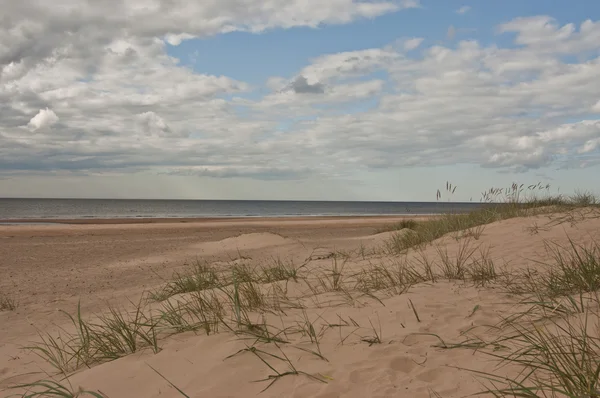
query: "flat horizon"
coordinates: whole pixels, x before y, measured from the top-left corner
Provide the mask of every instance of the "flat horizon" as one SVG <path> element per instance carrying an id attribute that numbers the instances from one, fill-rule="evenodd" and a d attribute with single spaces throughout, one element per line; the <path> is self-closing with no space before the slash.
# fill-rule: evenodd
<path id="1" fill-rule="evenodd" d="M 439 201 L 423 200 L 401 201 L 369 200 L 342 200 L 298 199 L 193 199 L 175 198 L 171 199 L 161 198 L 128 198 L 92 197 L 81 198 L 75 197 L 0 197 L 0 200 L 112 200 L 135 201 L 212 201 L 235 202 L 334 202 L 357 203 L 454 203 L 458 204 L 475 203 L 479 203 L 479 201 Z"/>

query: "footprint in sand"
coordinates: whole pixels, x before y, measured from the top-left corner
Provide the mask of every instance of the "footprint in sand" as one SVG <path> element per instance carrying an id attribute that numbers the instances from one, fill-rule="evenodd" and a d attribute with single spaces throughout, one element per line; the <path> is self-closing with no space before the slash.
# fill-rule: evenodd
<path id="1" fill-rule="evenodd" d="M 418 374 L 416 378 L 421 381 L 429 383 L 433 382 L 439 378 L 441 374 L 440 369 L 431 369 L 423 371 L 419 374 Z"/>
<path id="2" fill-rule="evenodd" d="M 349 373 L 349 381 L 358 384 L 362 384 L 372 379 L 372 372 L 377 371 L 377 367 L 373 366 L 368 368 L 360 367 L 354 370 Z"/>
<path id="3" fill-rule="evenodd" d="M 412 359 L 408 357 L 401 356 L 395 358 L 391 360 L 389 365 L 391 369 L 401 372 L 406 373 L 411 373 L 417 365 Z"/>

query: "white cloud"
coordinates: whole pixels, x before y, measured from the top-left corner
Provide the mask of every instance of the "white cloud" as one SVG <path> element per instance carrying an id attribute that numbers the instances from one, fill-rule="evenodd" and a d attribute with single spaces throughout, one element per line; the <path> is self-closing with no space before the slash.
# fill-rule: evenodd
<path id="1" fill-rule="evenodd" d="M 302 70 L 329 81 L 347 81 L 383 68 L 396 83 L 392 90 L 384 83 L 387 93 L 377 92 L 379 107 L 354 114 L 341 115 L 319 115 L 319 119 L 299 125 L 297 133 L 309 138 L 314 152 L 347 170 L 410 166 L 445 165 L 468 163 L 507 170 L 520 171 L 550 166 L 561 167 L 576 164 L 590 164 L 589 155 L 600 159 L 594 139 L 600 135 L 600 123 L 594 120 L 573 123 L 565 120 L 585 114 L 596 104 L 600 88 L 600 58 L 592 58 L 577 64 L 563 63 L 560 53 L 549 54 L 544 50 L 534 51 L 530 48 L 513 48 L 483 47 L 475 41 L 461 41 L 455 49 L 436 46 L 429 48 L 422 59 L 408 58 L 387 48 L 348 52 L 321 57 Z M 307 114 L 319 112 L 308 105 L 302 110 Z M 587 37 L 581 35 L 578 40 L 588 43 Z M 300 102 L 291 98 L 292 103 L 300 106 Z M 589 156 L 585 159 L 578 157 L 584 153 Z"/>
<path id="2" fill-rule="evenodd" d="M 334 80 L 341 75 L 348 76 L 361 76 L 372 72 L 376 70 L 388 67 L 403 56 L 392 49 L 386 49 L 375 48 L 363 50 L 324 55 L 313 60 L 311 64 L 303 69 L 300 74 L 307 78 L 308 83 L 319 82 L 325 82 Z"/>
<path id="3" fill-rule="evenodd" d="M 466 5 L 464 6 L 462 6 L 458 9 L 455 11 L 459 14 L 465 14 L 470 11 L 471 7 Z"/>
<path id="4" fill-rule="evenodd" d="M 549 17 L 519 18 L 501 25 L 497 31 L 515 33 L 516 46 L 485 45 L 474 40 L 464 40 L 447 47 L 438 44 L 425 47 L 422 38 L 410 38 L 385 47 L 325 54 L 314 59 L 290 75 L 269 77 L 265 96 L 256 99 L 263 89 L 229 77 L 197 73 L 166 54 L 167 43 L 178 45 L 181 40 L 235 30 L 257 32 L 278 27 L 309 26 L 367 18 L 420 4 L 416 2 L 334 0 L 326 2 L 236 0 L 195 2 L 171 1 L 172 7 L 164 8 L 162 2 L 64 2 L 75 14 L 55 10 L 48 2 L 25 0 L 5 6 L 12 22 L 0 26 L 0 171 L 4 173 L 41 173 L 50 170 L 87 174 L 148 172 L 182 176 L 269 178 L 348 177 L 358 173 L 412 166 L 445 166 L 459 163 L 512 171 L 597 164 L 600 160 L 599 146 L 600 126 L 596 120 L 585 120 L 590 111 L 600 113 L 600 21 L 561 26 Z M 26 133 L 25 125 L 37 134 Z"/>
<path id="5" fill-rule="evenodd" d="M 413 38 L 405 40 L 403 46 L 405 50 L 410 51 L 415 49 L 419 47 L 423 41 L 425 39 L 421 38 Z"/>
<path id="6" fill-rule="evenodd" d="M 53 125 L 59 121 L 59 117 L 55 114 L 53 110 L 47 109 L 42 109 L 28 122 L 28 127 L 33 131 L 47 127 L 49 127 Z"/>
<path id="7" fill-rule="evenodd" d="M 503 33 L 508 32 L 517 33 L 515 43 L 527 46 L 531 50 L 542 53 L 557 54 L 572 54 L 583 53 L 590 50 L 597 51 L 600 40 L 600 21 L 587 20 L 582 23 L 578 30 L 576 25 L 572 23 L 559 26 L 555 19 L 549 16 L 536 16 L 530 17 L 517 18 L 500 26 L 499 31 Z"/>
<path id="8" fill-rule="evenodd" d="M 163 118 L 162 118 L 152 111 L 148 111 L 137 115 L 138 129 L 142 135 L 157 136 L 168 136 L 171 134 L 171 130 Z"/>

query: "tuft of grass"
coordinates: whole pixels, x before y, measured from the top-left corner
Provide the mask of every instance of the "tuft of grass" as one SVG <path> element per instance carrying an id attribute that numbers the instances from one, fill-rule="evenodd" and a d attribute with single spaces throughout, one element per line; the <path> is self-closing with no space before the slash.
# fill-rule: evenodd
<path id="1" fill-rule="evenodd" d="M 577 322 L 572 319 L 566 322 L 554 321 L 548 326 L 541 326 L 534 324 L 520 325 L 514 322 L 510 324 L 514 334 L 508 341 L 514 348 L 509 354 L 495 353 L 487 353 L 500 361 L 501 365 L 510 364 L 522 368 L 516 377 L 500 377 L 492 374 L 475 371 L 485 378 L 488 383 L 483 394 L 490 394 L 496 397 L 554 397 L 561 396 L 574 398 L 578 397 L 595 398 L 600 396 L 600 340 L 598 336 L 599 328 L 597 314 L 588 313 Z M 596 324 L 591 324 L 590 315 L 596 319 Z"/>
<path id="2" fill-rule="evenodd" d="M 25 348 L 31 350 L 54 367 L 61 373 L 66 374 L 85 366 L 89 367 L 93 364 L 114 360 L 149 347 L 156 353 L 161 350 L 158 346 L 157 321 L 145 315 L 140 300 L 132 314 L 110 306 L 107 314 L 100 315 L 95 322 L 82 319 L 80 304 L 76 316 L 65 313 L 69 318 L 76 332 L 68 332 L 63 328 L 56 338 L 48 333 L 40 334 L 40 340 Z"/>
<path id="3" fill-rule="evenodd" d="M 496 268 L 488 250 L 483 251 L 481 249 L 479 258 L 474 258 L 469 266 L 465 270 L 467 276 L 476 286 L 483 287 L 494 281 L 499 277 L 499 273 Z"/>
<path id="4" fill-rule="evenodd" d="M 546 247 L 553 260 L 550 264 L 540 263 L 545 269 L 537 270 L 528 269 L 504 275 L 501 282 L 508 291 L 513 294 L 531 294 L 541 297 L 554 298 L 586 293 L 600 290 L 600 244 L 596 242 L 586 245 L 577 244 L 569 238 L 569 244 L 565 247 L 550 243 L 546 243 Z"/>
<path id="5" fill-rule="evenodd" d="M 250 283 L 258 281 L 258 274 L 259 272 L 256 267 L 253 267 L 247 264 L 238 264 L 233 266 L 231 270 L 231 276 L 233 281 L 234 279 L 238 283 Z"/>
<path id="6" fill-rule="evenodd" d="M 0 311 L 12 311 L 16 310 L 17 306 L 17 303 L 13 298 L 0 294 Z"/>
<path id="7" fill-rule="evenodd" d="M 331 265 L 328 269 L 321 271 L 315 270 L 316 274 L 310 278 L 304 278 L 304 281 L 315 296 L 321 293 L 328 292 L 337 292 L 341 294 L 347 294 L 346 283 L 347 276 L 344 271 L 346 266 L 347 260 L 343 260 L 340 264 L 335 256 L 334 258 L 333 256 Z"/>
<path id="8" fill-rule="evenodd" d="M 298 281 L 298 268 L 294 267 L 293 263 L 286 263 L 281 260 L 282 259 L 276 258 L 271 266 L 261 268 L 260 282 L 265 283 L 270 283 L 279 281 L 283 281 L 292 280 L 296 282 Z"/>
<path id="9" fill-rule="evenodd" d="M 369 320 L 372 332 L 373 332 L 372 335 L 365 337 L 361 337 L 361 341 L 366 343 L 370 346 L 374 345 L 375 344 L 382 344 L 382 330 L 381 323 L 379 318 L 378 316 L 379 325 L 378 323 L 378 328 L 375 327 L 370 319 Z"/>
<path id="10" fill-rule="evenodd" d="M 321 327 L 318 333 L 314 324 L 310 319 L 306 311 L 303 308 L 302 314 L 303 316 L 302 321 L 297 321 L 298 331 L 304 336 L 308 336 L 311 343 L 316 345 L 317 351 L 310 350 L 300 347 L 295 347 L 306 352 L 308 352 L 326 361 L 328 360 L 323 356 L 321 349 L 320 341 L 324 334 L 326 329 L 325 327 Z"/>
<path id="11" fill-rule="evenodd" d="M 66 374 L 78 369 L 83 364 L 88 364 L 88 359 L 85 350 L 73 336 L 68 334 L 59 332 L 58 336 L 55 337 L 48 333 L 45 334 L 39 333 L 40 341 L 24 348 L 30 350 L 46 362 L 55 368 L 59 373 Z"/>
<path id="12" fill-rule="evenodd" d="M 102 355 L 100 360 L 113 360 L 129 354 L 134 353 L 146 347 L 151 347 L 155 353 L 160 351 L 157 340 L 156 329 L 157 325 L 155 320 L 151 319 L 144 314 L 140 305 L 137 305 L 133 314 L 127 313 L 114 307 L 109 307 L 109 314 L 99 316 L 99 323 L 92 324 L 93 338 L 93 342 L 97 349 Z"/>
<path id="13" fill-rule="evenodd" d="M 17 385 L 10 388 L 12 389 L 25 390 L 25 392 L 13 395 L 11 396 L 24 398 L 47 397 L 77 398 L 80 397 L 89 396 L 97 398 L 107 398 L 105 395 L 99 392 L 85 390 L 81 388 L 74 391 L 72 386 L 66 386 L 53 380 L 42 380 L 32 383 Z"/>
<path id="14" fill-rule="evenodd" d="M 418 222 L 413 219 L 405 219 L 398 222 L 387 225 L 381 228 L 377 229 L 375 233 L 379 233 L 393 231 L 398 231 L 406 229 L 413 230 L 417 229 Z"/>
<path id="15" fill-rule="evenodd" d="M 186 301 L 183 307 L 186 313 L 193 321 L 189 322 L 193 325 L 197 325 L 208 335 L 219 332 L 219 327 L 223 322 L 223 320 L 227 313 L 227 310 L 224 305 L 221 298 L 214 292 L 207 292 L 201 291 L 199 292 L 195 292 L 191 295 L 190 299 Z"/>
<path id="16" fill-rule="evenodd" d="M 461 238 L 467 238 L 471 237 L 475 239 L 475 240 L 479 240 L 485 230 L 485 225 L 483 224 L 481 225 L 475 226 L 468 229 L 467 229 L 462 233 Z"/>
<path id="17" fill-rule="evenodd" d="M 550 247 L 549 249 L 553 256 L 556 265 L 552 267 L 545 281 L 546 287 L 550 296 L 564 296 L 575 293 L 590 292 L 600 290 L 600 244 L 595 242 L 588 246 L 576 244 L 569 238 L 569 247 Z"/>
<path id="18" fill-rule="evenodd" d="M 174 273 L 172 280 L 166 284 L 163 288 L 155 292 L 150 293 L 149 298 L 155 301 L 163 301 L 173 296 L 181 294 L 221 288 L 233 285 L 234 281 L 238 283 L 271 283 L 279 281 L 298 280 L 298 268 L 294 267 L 292 263 L 287 264 L 279 259 L 275 259 L 272 265 L 259 267 L 248 265 L 250 264 L 234 264 L 228 272 L 220 271 L 209 265 L 197 262 L 191 266 L 184 272 L 180 272 Z"/>
<path id="19" fill-rule="evenodd" d="M 448 254 L 447 247 L 442 248 L 439 244 L 436 249 L 440 259 L 440 266 L 443 277 L 449 280 L 464 280 L 466 277 L 468 272 L 467 267 L 468 262 L 474 254 L 477 248 L 471 248 L 469 239 L 458 242 L 458 250 L 455 256 L 452 257 Z"/>
<path id="20" fill-rule="evenodd" d="M 414 267 L 408 264 L 404 261 L 400 261 L 394 265 L 388 266 L 381 264 L 372 265 L 358 273 L 355 277 L 356 281 L 355 289 L 366 294 L 370 294 L 381 291 L 396 295 L 402 294 L 408 291 L 415 284 L 427 281 L 428 277 L 420 272 Z"/>
<path id="21" fill-rule="evenodd" d="M 174 303 L 170 301 L 166 301 L 163 305 L 161 309 L 159 309 L 161 324 L 171 329 L 175 333 L 182 333 L 190 331 L 195 332 L 203 328 L 204 323 L 202 321 L 198 321 L 197 317 L 190 316 L 190 309 L 187 304 L 183 304 L 179 300 Z"/>
<path id="22" fill-rule="evenodd" d="M 217 270 L 207 264 L 203 264 L 197 261 L 196 263 L 188 267 L 187 272 L 176 272 L 173 276 L 171 281 L 159 291 L 150 294 L 150 298 L 155 301 L 163 301 L 170 297 L 180 294 L 212 289 L 222 286 L 223 282 Z"/>

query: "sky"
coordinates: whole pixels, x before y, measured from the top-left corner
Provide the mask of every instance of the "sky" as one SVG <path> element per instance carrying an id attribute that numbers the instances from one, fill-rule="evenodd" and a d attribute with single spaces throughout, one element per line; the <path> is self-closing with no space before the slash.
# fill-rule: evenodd
<path id="1" fill-rule="evenodd" d="M 448 181 L 458 187 L 452 200 L 479 200 L 483 191 L 517 184 L 550 184 L 551 193 L 600 192 L 597 175 L 600 171 L 600 1 L 580 0 L 575 2 L 455 0 L 149 0 L 0 0 L 0 192 L 0 197 L 28 197 L 206 199 L 433 201 Z"/>

